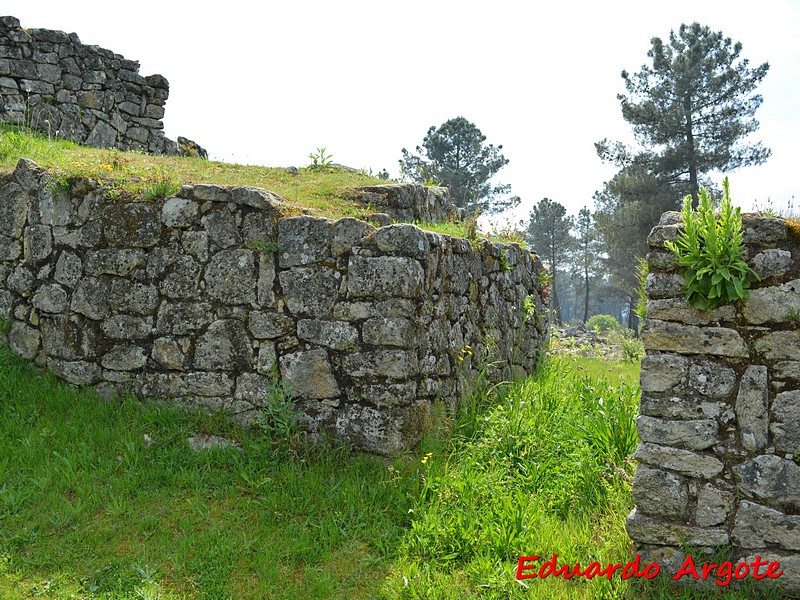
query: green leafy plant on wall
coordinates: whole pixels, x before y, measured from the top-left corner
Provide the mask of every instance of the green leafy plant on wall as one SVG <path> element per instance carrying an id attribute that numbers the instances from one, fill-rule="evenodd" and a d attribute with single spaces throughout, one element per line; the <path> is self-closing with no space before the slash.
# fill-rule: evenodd
<path id="1" fill-rule="evenodd" d="M 685 230 L 680 233 L 676 242 L 666 242 L 666 246 L 674 253 L 685 281 L 683 291 L 687 302 L 702 309 L 710 309 L 749 297 L 750 278 L 759 279 L 755 273 L 744 260 L 741 209 L 732 207 L 728 178 L 723 181 L 723 199 L 717 217 L 710 196 L 705 188 L 700 189 L 698 211 L 692 210 L 692 199 L 688 195 L 684 200 L 682 214 Z"/>

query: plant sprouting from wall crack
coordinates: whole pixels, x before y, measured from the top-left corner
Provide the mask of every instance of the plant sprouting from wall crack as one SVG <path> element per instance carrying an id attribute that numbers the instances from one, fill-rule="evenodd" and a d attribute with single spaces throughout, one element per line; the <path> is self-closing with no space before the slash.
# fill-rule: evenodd
<path id="1" fill-rule="evenodd" d="M 685 281 L 683 291 L 687 302 L 702 309 L 710 309 L 749 297 L 750 278 L 759 278 L 744 260 L 741 209 L 732 207 L 728 178 L 723 181 L 723 198 L 717 218 L 710 196 L 705 188 L 701 188 L 698 211 L 693 211 L 691 195 L 685 198 L 682 213 L 685 230 L 679 234 L 677 241 L 664 244 L 674 253 Z"/>

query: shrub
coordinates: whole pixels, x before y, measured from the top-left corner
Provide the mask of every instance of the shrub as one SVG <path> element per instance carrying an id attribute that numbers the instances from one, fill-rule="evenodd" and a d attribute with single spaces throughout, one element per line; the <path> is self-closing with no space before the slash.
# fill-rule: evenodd
<path id="1" fill-rule="evenodd" d="M 749 297 L 750 277 L 758 277 L 744 260 L 741 209 L 732 207 L 728 178 L 723 181 L 723 199 L 717 219 L 710 196 L 704 187 L 699 192 L 700 203 L 697 211 L 693 211 L 691 196 L 684 198 L 682 214 L 685 230 L 679 234 L 677 241 L 664 244 L 675 254 L 685 281 L 683 291 L 687 302 L 702 309 L 710 309 Z"/>
<path id="2" fill-rule="evenodd" d="M 610 315 L 598 314 L 599 315 L 594 315 L 587 320 L 586 324 L 587 330 L 593 330 L 598 333 L 609 331 L 620 331 L 621 327 L 616 318 Z"/>

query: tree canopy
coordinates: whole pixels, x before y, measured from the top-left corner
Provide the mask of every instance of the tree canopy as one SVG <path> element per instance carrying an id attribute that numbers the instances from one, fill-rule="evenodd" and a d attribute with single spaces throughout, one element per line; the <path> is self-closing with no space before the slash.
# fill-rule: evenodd
<path id="1" fill-rule="evenodd" d="M 552 275 L 551 288 L 551 306 L 556 322 L 561 323 L 560 307 L 558 295 L 558 268 L 569 260 L 571 251 L 575 245 L 575 241 L 571 234 L 574 221 L 573 217 L 567 216 L 566 209 L 563 205 L 548 198 L 544 198 L 532 208 L 525 236 L 526 240 L 542 259 L 547 263 Z"/>
<path id="2" fill-rule="evenodd" d="M 749 61 L 741 56 L 742 45 L 696 22 L 690 25 L 682 24 L 677 32 L 671 31 L 668 44 L 657 37 L 652 38 L 648 57 L 653 60 L 650 65 L 643 65 L 638 73 L 621 72 L 628 95 L 619 94 L 623 118 L 632 125 L 637 141 L 646 150 L 638 157 L 639 163 L 647 163 L 652 173 L 666 184 L 673 186 L 683 195 L 691 194 L 696 200 L 702 177 L 714 170 L 727 171 L 750 165 L 762 164 L 771 153 L 760 142 L 746 142 L 745 137 L 757 130 L 759 123 L 753 116 L 762 102 L 762 96 L 753 92 L 769 70 L 768 62 L 750 69 Z M 611 157 L 606 143 L 606 158 Z M 618 151 L 615 158 L 622 158 Z"/>
<path id="3" fill-rule="evenodd" d="M 476 126 L 461 116 L 447 121 L 438 127 L 432 126 L 428 131 L 421 145 L 416 147 L 416 154 L 411 154 L 403 147 L 400 163 L 401 172 L 404 178 L 419 183 L 438 183 L 449 188 L 451 199 L 456 206 L 464 208 L 473 215 L 497 213 L 520 204 L 520 198 L 515 196 L 503 197 L 510 193 L 510 184 L 492 184 L 491 178 L 510 161 L 501 154 L 502 147 L 484 143 L 486 138 Z"/>

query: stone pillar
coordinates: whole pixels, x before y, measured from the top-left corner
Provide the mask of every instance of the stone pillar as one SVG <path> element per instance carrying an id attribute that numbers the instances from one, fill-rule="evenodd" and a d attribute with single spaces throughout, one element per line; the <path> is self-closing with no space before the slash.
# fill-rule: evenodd
<path id="1" fill-rule="evenodd" d="M 663 242 L 676 239 L 681 221 L 679 213 L 666 213 L 648 238 L 647 319 L 642 334 L 646 352 L 641 371 L 641 403 L 638 429 L 641 441 L 635 457 L 639 462 L 633 485 L 635 508 L 627 519 L 627 529 L 644 561 L 659 562 L 663 574 L 674 576 L 690 555 L 699 571 L 703 563 L 730 561 L 779 561 L 783 575 L 753 583 L 752 566 L 746 579 L 756 586 L 781 585 L 790 593 L 800 593 L 800 329 L 800 229 L 796 221 L 744 215 L 744 237 L 748 262 L 759 275 L 746 302 L 703 311 L 687 305 L 680 290 L 684 282 Z M 690 574 L 679 579 L 679 584 L 696 583 Z M 713 571 L 704 584 L 715 589 Z"/>

